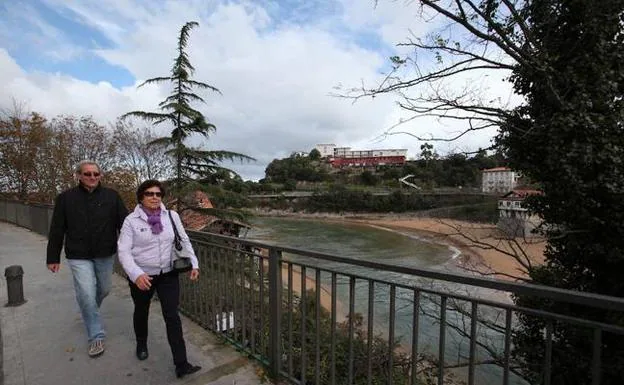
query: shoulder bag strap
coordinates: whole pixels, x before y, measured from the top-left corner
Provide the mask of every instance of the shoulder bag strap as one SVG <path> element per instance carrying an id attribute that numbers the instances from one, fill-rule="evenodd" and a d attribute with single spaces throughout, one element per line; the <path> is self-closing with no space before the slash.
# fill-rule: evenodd
<path id="1" fill-rule="evenodd" d="M 178 230 L 172 217 L 171 211 L 167 209 L 174 233 L 174 247 L 179 251 L 183 250 L 182 249 L 181 240 Z"/>

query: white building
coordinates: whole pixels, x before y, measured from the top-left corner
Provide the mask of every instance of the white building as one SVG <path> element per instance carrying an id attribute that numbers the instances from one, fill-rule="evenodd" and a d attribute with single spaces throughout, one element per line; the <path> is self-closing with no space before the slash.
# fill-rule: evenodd
<path id="1" fill-rule="evenodd" d="M 407 154 L 407 149 L 389 149 L 367 150 L 351 150 L 347 147 L 343 148 L 340 148 L 341 157 L 350 158 L 357 158 L 380 157 L 387 157 L 400 156 L 405 157 Z M 334 156 L 338 157 L 335 150 Z"/>
<path id="2" fill-rule="evenodd" d="M 351 147 L 338 147 L 334 144 L 318 144 L 314 147 L 320 152 L 322 158 L 328 158 L 329 163 L 334 167 L 340 168 L 345 167 L 371 167 L 389 165 L 401 165 L 405 163 L 408 149 L 391 149 L 359 150 L 352 150 Z"/>
<path id="3" fill-rule="evenodd" d="M 532 230 L 539 226 L 541 222 L 540 218 L 536 215 L 530 214 L 524 204 L 525 198 L 531 195 L 538 195 L 542 192 L 535 190 L 512 190 L 500 198 L 498 202 L 499 217 L 497 226 L 507 234 L 514 237 L 533 237 Z"/>
<path id="4" fill-rule="evenodd" d="M 347 155 L 351 153 L 351 147 L 334 147 L 332 156 L 335 157 L 340 158 L 347 157 Z"/>
<path id="5" fill-rule="evenodd" d="M 334 148 L 337 146 L 334 144 L 318 144 L 314 147 L 320 152 L 322 158 L 327 157 L 329 157 L 334 155 Z"/>
<path id="6" fill-rule="evenodd" d="M 497 167 L 495 168 L 482 170 L 482 192 L 487 193 L 504 193 L 513 190 L 518 185 L 518 181 L 520 177 L 520 174 L 506 167 Z"/>
<path id="7" fill-rule="evenodd" d="M 387 149 L 365 150 L 351 150 L 351 147 L 338 147 L 334 144 L 317 144 L 315 147 L 320 153 L 322 157 L 351 158 L 383 157 L 394 156 L 407 156 L 407 149 Z"/>

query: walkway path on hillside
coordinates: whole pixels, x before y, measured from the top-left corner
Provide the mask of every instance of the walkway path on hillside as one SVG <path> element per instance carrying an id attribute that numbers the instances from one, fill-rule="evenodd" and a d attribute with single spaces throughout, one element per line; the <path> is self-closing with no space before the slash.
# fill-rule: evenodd
<path id="1" fill-rule="evenodd" d="M 139 362 L 134 355 L 135 346 L 132 325 L 132 303 L 126 282 L 118 276 L 114 276 L 112 293 L 106 298 L 102 307 L 104 321 L 108 334 L 106 343 L 107 349 L 103 356 L 93 359 L 87 357 L 85 332 L 75 299 L 70 272 L 64 258 L 60 274 L 51 274 L 45 267 L 46 238 L 26 230 L 0 221 L 0 266 L 2 274 L 0 286 L 0 312 L 3 349 L 4 385 L 83 385 L 187 384 L 200 385 L 208 384 L 251 385 L 261 384 L 255 373 L 255 366 L 229 346 L 221 343 L 215 336 L 183 317 L 183 324 L 190 361 L 204 368 L 198 373 L 180 380 L 176 379 L 159 304 L 154 302 L 151 309 L 149 331 L 149 359 Z M 27 302 L 19 307 L 3 307 L 8 302 L 4 269 L 13 264 L 20 264 L 24 270 L 24 294 Z"/>

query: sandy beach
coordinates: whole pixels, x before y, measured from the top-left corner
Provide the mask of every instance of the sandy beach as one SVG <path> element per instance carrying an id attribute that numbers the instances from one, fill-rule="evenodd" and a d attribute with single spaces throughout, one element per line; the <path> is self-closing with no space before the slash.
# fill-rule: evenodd
<path id="1" fill-rule="evenodd" d="M 546 241 L 542 238 L 537 237 L 525 238 L 509 238 L 494 225 L 468 222 L 453 220 L 421 217 L 411 214 L 353 214 L 345 215 L 329 213 L 315 213 L 311 214 L 277 211 L 257 212 L 256 215 L 275 217 L 305 218 L 333 222 L 363 224 L 400 232 L 409 232 L 434 242 L 455 247 L 460 251 L 460 255 L 451 262 L 451 267 L 455 267 L 466 272 L 475 273 L 490 277 L 509 280 L 521 280 L 527 277 L 526 266 L 543 264 Z"/>
<path id="2" fill-rule="evenodd" d="M 293 282 L 292 283 L 293 292 L 300 297 L 302 292 L 302 280 L 301 267 L 293 264 L 292 275 Z M 331 312 L 331 303 L 332 299 L 331 292 L 331 288 L 325 287 L 325 285 L 321 285 L 320 298 L 321 306 L 328 311 Z M 345 311 L 344 305 L 337 299 L 336 306 L 337 322 L 341 322 L 346 318 L 347 314 Z M 288 264 L 284 263 L 282 267 L 282 283 L 284 288 L 288 288 Z M 314 278 L 306 277 L 306 291 L 312 289 L 316 289 L 316 283 Z"/>
<path id="3" fill-rule="evenodd" d="M 545 240 L 541 238 L 509 238 L 493 225 L 473 223 L 446 219 L 422 218 L 410 218 L 408 219 L 350 219 L 349 221 L 355 223 L 362 223 L 392 230 L 415 232 L 432 241 L 444 244 L 453 245 L 461 251 L 460 256 L 455 260 L 455 264 L 461 269 L 471 272 L 477 272 L 483 275 L 504 279 L 521 279 L 526 278 L 526 267 L 543 263 L 544 257 Z"/>
<path id="4" fill-rule="evenodd" d="M 292 291 L 296 296 L 301 297 L 303 284 L 301 266 L 294 263 L 292 263 Z M 332 295 L 331 288 L 321 283 L 320 288 L 320 302 L 322 307 L 329 312 L 331 312 L 332 304 Z M 287 261 L 283 261 L 281 271 L 282 287 L 287 290 L 289 286 L 289 264 Z M 345 306 L 341 301 L 337 299 L 336 304 L 336 318 L 337 322 L 342 322 L 347 318 L 347 314 Z M 306 291 L 316 290 L 316 279 L 306 275 L 305 283 Z M 260 254 L 264 255 L 266 259 L 269 253 L 268 249 L 260 249 Z M 268 275 L 268 264 L 264 264 L 265 271 Z M 282 300 L 285 301 L 288 299 L 284 296 Z M 311 268 L 307 268 L 311 271 L 315 271 Z"/>
<path id="5" fill-rule="evenodd" d="M 333 222 L 365 225 L 397 232 L 414 234 L 429 241 L 450 246 L 460 251 L 459 255 L 448 263 L 448 267 L 454 270 L 495 278 L 509 280 L 521 280 L 527 278 L 525 266 L 541 264 L 544 260 L 543 254 L 546 243 L 544 239 L 536 238 L 508 238 L 495 225 L 466 222 L 446 219 L 426 218 L 393 215 L 383 216 L 342 216 L 329 214 L 325 217 L 316 214 L 308 215 L 296 213 L 288 215 L 277 215 L 298 218 L 306 218 Z M 296 295 L 301 296 L 302 278 L 300 266 L 293 265 L 293 291 Z M 321 306 L 331 312 L 331 288 L 321 284 Z M 336 311 L 338 323 L 344 321 L 347 315 L 347 306 L 338 299 Z M 284 289 L 288 287 L 288 266 L 285 262 L 282 267 L 282 280 Z M 316 285 L 314 277 L 306 277 L 306 290 L 314 289 Z"/>

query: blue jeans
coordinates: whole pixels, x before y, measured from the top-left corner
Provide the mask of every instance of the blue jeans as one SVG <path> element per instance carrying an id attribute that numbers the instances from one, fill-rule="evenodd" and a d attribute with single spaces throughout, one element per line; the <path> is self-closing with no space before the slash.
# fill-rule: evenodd
<path id="1" fill-rule="evenodd" d="M 88 338 L 89 343 L 98 339 L 104 339 L 105 333 L 102 323 L 99 311 L 100 306 L 103 300 L 110 292 L 112 285 L 113 256 L 109 257 L 89 259 L 66 259 L 72 272 L 77 301 L 80 308 L 83 320 L 87 330 Z"/>

